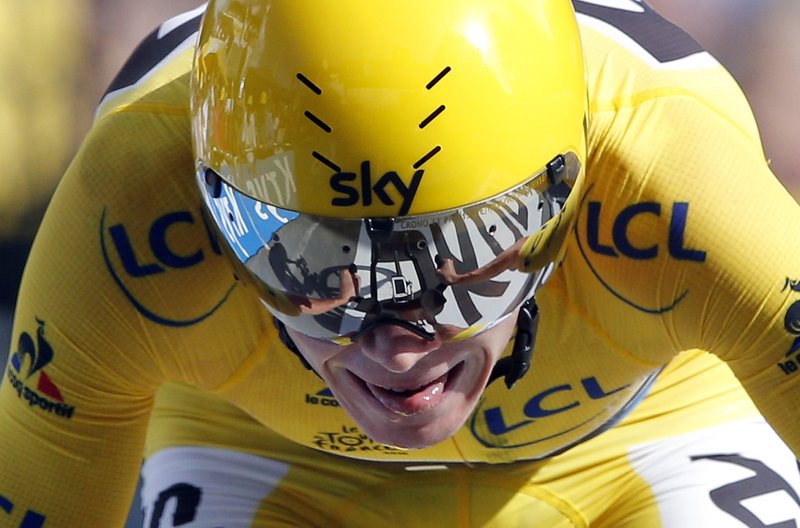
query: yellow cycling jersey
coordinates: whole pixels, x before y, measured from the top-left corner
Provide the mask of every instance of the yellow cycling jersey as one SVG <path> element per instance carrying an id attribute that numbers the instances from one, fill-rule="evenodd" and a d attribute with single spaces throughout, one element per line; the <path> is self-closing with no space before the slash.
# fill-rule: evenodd
<path id="1" fill-rule="evenodd" d="M 637 1 L 626 8 L 599 2 L 575 0 L 587 63 L 589 155 L 578 217 L 562 261 L 537 297 L 541 318 L 531 371 L 511 389 L 492 382 L 473 415 L 455 437 L 427 449 L 405 450 L 372 442 L 345 413 L 322 381 L 286 349 L 256 295 L 239 283 L 205 220 L 194 177 L 189 105 L 189 73 L 202 7 L 164 24 L 138 47 L 99 105 L 95 123 L 56 191 L 37 237 L 23 281 L 0 399 L 0 522 L 8 515 L 16 526 L 111 526 L 124 519 L 147 440 L 147 453 L 181 442 L 261 451 L 256 438 L 245 435 L 250 426 L 263 426 L 298 444 L 339 456 L 383 461 L 501 463 L 550 457 L 615 426 L 652 419 L 652 439 L 757 413 L 751 401 L 796 453 L 800 453 L 800 421 L 793 401 L 800 396 L 800 253 L 789 226 L 800 225 L 799 207 L 769 170 L 748 103 L 728 73 L 692 40 Z M 200 436 L 148 420 L 154 412 L 197 416 L 217 432 Z M 279 166 L 263 180 L 281 192 L 292 192 Z"/>

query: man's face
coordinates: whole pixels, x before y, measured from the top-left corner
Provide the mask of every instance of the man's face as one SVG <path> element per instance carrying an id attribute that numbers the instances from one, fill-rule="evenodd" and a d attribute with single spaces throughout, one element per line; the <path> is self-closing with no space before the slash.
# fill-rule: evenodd
<path id="1" fill-rule="evenodd" d="M 304 357 L 327 384 L 341 405 L 373 440 L 390 445 L 407 448 L 424 448 L 449 438 L 463 425 L 477 404 L 494 366 L 506 347 L 514 331 L 516 317 L 512 314 L 496 326 L 469 339 L 444 343 L 441 331 L 432 342 L 400 327 L 391 325 L 378 326 L 355 343 L 344 347 L 309 337 L 289 329 L 289 333 Z"/>

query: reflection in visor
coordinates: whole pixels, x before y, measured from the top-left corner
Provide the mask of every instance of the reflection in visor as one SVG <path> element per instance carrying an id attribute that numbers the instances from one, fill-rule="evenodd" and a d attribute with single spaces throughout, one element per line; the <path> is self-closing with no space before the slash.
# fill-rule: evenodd
<path id="1" fill-rule="evenodd" d="M 223 183 L 214 196 L 201 184 L 215 227 L 226 240 L 241 274 L 260 289 L 262 298 L 269 310 L 289 327 L 313 337 L 339 341 L 356 338 L 377 323 L 388 320 L 432 337 L 437 330 L 448 336 L 467 336 L 492 326 L 522 304 L 546 278 L 553 265 L 532 274 L 514 269 L 520 245 L 559 211 L 570 189 L 565 183 L 549 185 L 544 170 L 525 184 L 486 202 L 443 213 L 395 219 L 341 219 L 306 215 L 265 206 Z"/>

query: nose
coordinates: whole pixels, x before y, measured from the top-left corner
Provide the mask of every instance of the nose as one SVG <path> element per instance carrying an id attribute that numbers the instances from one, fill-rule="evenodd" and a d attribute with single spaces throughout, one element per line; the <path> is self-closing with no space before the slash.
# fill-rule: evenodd
<path id="1" fill-rule="evenodd" d="M 441 345 L 441 340 L 437 335 L 433 340 L 429 340 L 406 329 L 392 324 L 381 324 L 370 331 L 359 341 L 361 352 L 370 359 L 384 368 L 394 373 L 402 373 L 410 370 L 422 359 L 432 351 L 438 349 Z"/>

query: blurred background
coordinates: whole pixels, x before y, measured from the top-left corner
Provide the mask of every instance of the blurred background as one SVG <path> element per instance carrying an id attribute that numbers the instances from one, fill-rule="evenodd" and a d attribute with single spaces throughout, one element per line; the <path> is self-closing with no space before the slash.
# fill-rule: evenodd
<path id="1" fill-rule="evenodd" d="M 32 239 L 51 194 L 90 125 L 95 107 L 123 62 L 141 40 L 163 20 L 199 5 L 201 0 L 139 0 L 135 2 L 116 0 L 0 0 L 0 153 L 3 169 L 0 173 L 0 344 L 0 358 L 3 362 L 10 336 L 10 324 L 20 276 Z"/>
<path id="2" fill-rule="evenodd" d="M 129 53 L 161 21 L 199 5 L 200 1 L 178 0 L 47 0 L 0 0 L 0 119 L 0 159 L 4 165 L 0 177 L 0 243 L 0 365 L 5 364 L 17 287 L 31 241 L 52 191 L 90 125 L 95 105 Z M 765 150 L 775 172 L 796 198 L 800 196 L 800 4 L 797 0 L 650 0 L 651 5 L 686 30 L 727 66 L 747 94 L 760 125 Z M 137 505 L 133 507 L 129 527 L 140 525 Z M 603 0 L 612 4 L 622 0 Z"/>

